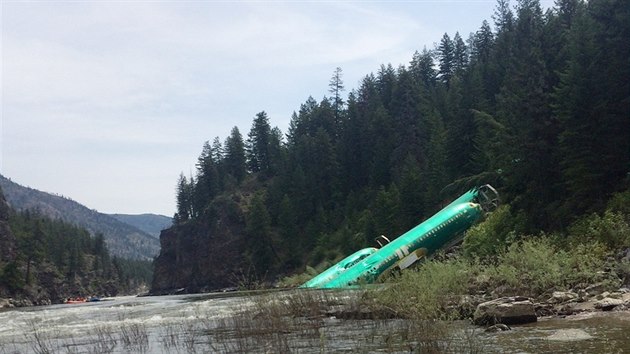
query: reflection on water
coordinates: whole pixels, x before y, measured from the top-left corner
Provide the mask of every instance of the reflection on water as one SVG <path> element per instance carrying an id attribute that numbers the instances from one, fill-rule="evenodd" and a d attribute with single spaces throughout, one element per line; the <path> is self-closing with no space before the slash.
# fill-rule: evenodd
<path id="1" fill-rule="evenodd" d="M 283 353 L 355 352 L 368 353 L 377 352 L 398 353 L 421 352 L 482 353 L 495 352 L 534 353 L 617 353 L 630 352 L 630 340 L 627 336 L 630 325 L 630 312 L 595 313 L 562 319 L 544 319 L 534 324 L 513 327 L 512 331 L 490 334 L 465 322 L 414 322 L 403 320 L 342 320 L 330 315 L 321 317 L 320 304 L 348 303 L 356 300 L 357 293 L 288 291 L 278 292 L 214 294 L 148 297 L 122 297 L 103 302 L 0 310 L 0 354 L 9 353 L 195 353 L 219 352 L 232 353 Z M 294 315 L 287 317 L 287 310 Z"/>

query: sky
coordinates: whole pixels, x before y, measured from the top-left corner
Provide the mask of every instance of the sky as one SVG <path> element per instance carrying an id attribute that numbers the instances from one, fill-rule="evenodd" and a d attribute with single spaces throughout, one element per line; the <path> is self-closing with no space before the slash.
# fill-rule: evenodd
<path id="1" fill-rule="evenodd" d="M 0 0 L 1 30 L 0 115 L 0 173 L 19 184 L 72 199 L 98 212 L 135 214 L 150 213 L 172 216 L 175 211 L 175 188 L 179 174 L 192 175 L 204 142 L 219 137 L 223 142 L 235 125 L 246 138 L 256 113 L 266 111 L 272 125 L 286 132 L 291 115 L 310 95 L 319 101 L 328 94 L 328 84 L 336 67 L 342 68 L 346 93 L 356 88 L 365 75 L 377 72 L 381 64 L 407 65 L 415 52 L 433 48 L 446 32 L 452 38 L 457 30 L 465 40 L 470 33 L 478 30 L 485 18 L 491 24 L 496 1 L 150 1 L 22 1 Z M 553 1 L 543 1 L 549 7 Z"/>

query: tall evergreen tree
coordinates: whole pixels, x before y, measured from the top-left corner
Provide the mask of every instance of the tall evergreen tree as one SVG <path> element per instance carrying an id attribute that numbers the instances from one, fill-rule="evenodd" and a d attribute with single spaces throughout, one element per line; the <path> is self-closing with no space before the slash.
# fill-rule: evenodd
<path id="1" fill-rule="evenodd" d="M 473 44 L 471 52 L 471 62 L 479 62 L 486 63 L 489 59 L 494 41 L 494 34 L 493 34 L 489 24 L 486 20 L 484 20 L 480 29 L 474 34 Z"/>
<path id="2" fill-rule="evenodd" d="M 248 135 L 248 138 L 246 146 L 247 159 L 249 170 L 255 173 L 259 172 L 264 176 L 269 174 L 271 167 L 270 147 L 271 133 L 271 127 L 269 123 L 269 119 L 266 113 L 263 111 L 257 114 L 252 124 L 252 127 Z"/>
<path id="3" fill-rule="evenodd" d="M 396 72 L 394 68 L 391 64 L 386 65 L 381 65 L 377 73 L 376 79 L 375 83 L 380 96 L 380 100 L 383 106 L 388 110 L 392 108 L 391 103 L 393 99 L 394 91 L 397 79 L 396 76 Z"/>
<path id="4" fill-rule="evenodd" d="M 468 49 L 462 38 L 457 31 L 452 41 L 453 43 L 453 72 L 458 75 L 462 76 L 468 64 Z"/>
<path id="5" fill-rule="evenodd" d="M 345 89 L 342 77 L 343 75 L 341 67 L 337 67 L 334 72 L 332 77 L 329 83 L 329 92 L 332 96 L 332 104 L 334 112 L 335 118 L 335 123 L 339 124 L 342 118 L 342 113 L 344 106 L 344 101 L 342 97 L 342 93 Z"/>
<path id="6" fill-rule="evenodd" d="M 216 163 L 213 157 L 212 147 L 208 141 L 206 141 L 203 146 L 202 152 L 199 157 L 196 165 L 197 169 L 197 177 L 196 184 L 194 187 L 194 194 L 193 199 L 194 209 L 199 212 L 204 209 L 207 204 L 219 193 L 220 183 L 220 179 Z"/>
<path id="7" fill-rule="evenodd" d="M 176 223 L 183 222 L 193 217 L 192 205 L 193 203 L 193 181 L 189 182 L 183 173 L 180 173 L 179 179 L 177 184 L 176 195 L 176 202 L 177 212 L 174 218 Z"/>
<path id="8" fill-rule="evenodd" d="M 449 35 L 445 32 L 437 49 L 439 61 L 439 78 L 443 83 L 448 84 L 455 70 L 455 46 Z"/>
<path id="9" fill-rule="evenodd" d="M 225 155 L 223 162 L 226 173 L 233 177 L 237 183 L 241 182 L 246 176 L 246 163 L 245 148 L 242 136 L 237 127 L 233 127 L 230 135 L 226 140 L 224 145 Z"/>
<path id="10" fill-rule="evenodd" d="M 433 53 L 425 48 L 424 48 L 421 54 L 416 51 L 413 56 L 410 66 L 409 70 L 411 71 L 414 78 L 416 82 L 424 84 L 425 88 L 429 89 L 435 86 L 437 78 L 437 73 L 434 68 L 434 64 Z"/>

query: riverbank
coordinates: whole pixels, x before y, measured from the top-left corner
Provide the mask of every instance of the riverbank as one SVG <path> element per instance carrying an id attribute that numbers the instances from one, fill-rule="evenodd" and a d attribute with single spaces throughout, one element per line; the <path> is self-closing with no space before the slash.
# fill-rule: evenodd
<path id="1" fill-rule="evenodd" d="M 190 295 L 117 298 L 114 302 L 99 302 L 82 305 L 55 305 L 0 311 L 0 354 L 19 352 L 110 352 L 115 353 L 138 352 L 204 352 L 235 353 L 298 352 L 310 353 L 331 352 L 369 352 L 500 353 L 509 350 L 524 352 L 609 352 L 608 348 L 630 348 L 630 341 L 625 334 L 630 328 L 630 311 L 621 311 L 619 306 L 609 311 L 594 307 L 573 315 L 541 314 L 537 322 L 514 326 L 509 331 L 491 333 L 481 326 L 475 326 L 468 320 L 423 320 L 398 317 L 391 309 L 381 307 L 379 312 L 371 293 L 384 290 L 379 285 L 379 289 L 335 290 L 331 291 L 303 289 L 276 291 L 240 292 Z M 596 303 L 596 295 L 590 299 L 576 304 Z M 621 299 L 627 300 L 625 291 Z M 574 302 L 564 301 L 558 305 Z"/>

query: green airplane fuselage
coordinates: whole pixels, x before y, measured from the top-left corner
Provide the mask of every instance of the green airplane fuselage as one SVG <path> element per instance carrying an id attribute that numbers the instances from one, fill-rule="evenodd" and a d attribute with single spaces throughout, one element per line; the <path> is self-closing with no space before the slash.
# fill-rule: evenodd
<path id="1" fill-rule="evenodd" d="M 472 202 L 463 202 L 458 204 L 451 204 L 424 222 L 410 230 L 332 279 L 314 286 L 320 288 L 344 288 L 355 285 L 372 283 L 381 275 L 406 257 L 420 249 L 423 255 L 431 254 L 446 244 L 474 224 L 482 214 L 482 209 L 480 205 Z"/>

